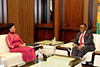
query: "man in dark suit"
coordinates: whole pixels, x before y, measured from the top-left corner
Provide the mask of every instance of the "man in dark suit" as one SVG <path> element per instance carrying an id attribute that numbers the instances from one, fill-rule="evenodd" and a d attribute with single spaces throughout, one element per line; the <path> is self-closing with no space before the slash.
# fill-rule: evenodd
<path id="1" fill-rule="evenodd" d="M 77 57 L 78 57 L 82 58 L 86 53 L 90 51 L 94 51 L 95 49 L 95 44 L 93 42 L 93 36 L 91 31 L 87 30 L 86 31 L 86 27 L 87 27 L 85 23 L 82 23 L 80 26 L 80 32 L 77 33 L 76 38 L 74 43 L 74 47 L 72 49 L 72 56 Z"/>

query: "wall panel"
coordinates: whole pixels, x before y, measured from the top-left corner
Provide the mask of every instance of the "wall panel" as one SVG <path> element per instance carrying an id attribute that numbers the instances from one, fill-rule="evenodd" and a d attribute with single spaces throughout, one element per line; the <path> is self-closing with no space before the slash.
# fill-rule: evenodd
<path id="1" fill-rule="evenodd" d="M 76 36 L 77 32 L 72 32 L 66 31 L 62 31 L 62 42 L 63 40 L 66 44 L 66 42 L 71 42 L 71 40 L 76 38 Z"/>
<path id="2" fill-rule="evenodd" d="M 13 22 L 11 23 L 15 23 L 17 29 L 16 33 L 18 33 L 23 40 L 23 41 L 28 43 L 32 42 L 30 43 L 34 42 L 34 0 L 8 0 L 8 23 Z"/>
<path id="3" fill-rule="evenodd" d="M 83 13 L 84 7 L 84 0 L 60 0 L 60 6 L 61 4 L 60 9 L 61 7 L 60 11 L 61 10 L 60 14 L 60 18 L 62 18 L 60 21 L 61 24 L 60 29 L 60 33 L 61 35 L 60 36 L 61 40 L 65 42 L 66 44 L 66 42 L 70 42 L 72 40 L 70 39 L 75 39 L 76 35 L 79 30 L 79 27 L 82 22 L 83 24 L 83 17 L 84 11 Z"/>
<path id="4" fill-rule="evenodd" d="M 83 10 L 84 4 L 84 0 L 60 0 L 63 2 L 60 4 L 64 4 L 60 7 L 64 8 L 62 10 L 62 16 L 63 18 L 61 22 L 62 23 L 62 27 L 74 28 L 78 28 L 81 23 L 83 22 Z"/>
<path id="5" fill-rule="evenodd" d="M 34 41 L 34 37 L 35 37 L 35 41 L 46 40 L 44 39 L 49 39 L 51 40 L 54 36 L 58 39 L 56 40 L 62 40 L 66 42 L 68 42 L 75 38 L 78 31 L 79 31 L 79 27 L 82 22 L 86 23 L 88 25 L 91 25 L 91 27 L 89 26 L 89 28 L 94 29 L 96 29 L 96 22 L 97 6 L 97 1 L 99 0 L 87 0 L 89 1 L 85 0 L 54 0 L 54 23 L 53 25 L 45 24 L 36 24 L 34 27 L 34 0 L 8 0 L 8 22 L 11 22 L 15 23 L 17 30 L 16 32 L 19 34 L 24 41 L 25 42 L 32 42 Z M 90 2 L 93 1 L 92 19 L 92 22 L 89 22 L 90 14 L 89 16 L 90 12 Z M 39 21 L 38 17 L 37 19 L 37 21 Z M 37 10 L 39 13 L 38 7 Z M 38 16 L 38 12 L 37 15 Z M 35 34 L 34 32 L 35 30 Z"/>
<path id="6" fill-rule="evenodd" d="M 92 15 L 92 25 L 91 23 L 92 27 L 90 28 L 95 29 L 96 29 L 96 24 L 97 16 L 98 4 L 98 0 L 93 0 L 93 8 L 92 12 L 93 10 Z"/>
<path id="7" fill-rule="evenodd" d="M 38 28 L 38 41 L 45 40 L 52 40 L 54 38 L 53 34 L 54 36 L 53 28 Z"/>

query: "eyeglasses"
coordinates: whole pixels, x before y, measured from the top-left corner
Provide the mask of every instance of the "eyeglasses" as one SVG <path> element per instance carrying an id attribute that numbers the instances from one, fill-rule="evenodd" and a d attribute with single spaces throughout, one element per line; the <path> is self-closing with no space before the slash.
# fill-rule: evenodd
<path id="1" fill-rule="evenodd" d="M 80 27 L 80 29 L 84 29 L 86 27 Z"/>

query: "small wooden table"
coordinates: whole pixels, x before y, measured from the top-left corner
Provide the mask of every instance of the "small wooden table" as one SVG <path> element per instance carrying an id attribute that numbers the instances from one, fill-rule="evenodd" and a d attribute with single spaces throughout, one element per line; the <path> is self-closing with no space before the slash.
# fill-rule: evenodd
<path id="1" fill-rule="evenodd" d="M 31 67 L 71 67 L 67 65 L 64 65 L 58 64 L 47 62 L 42 62 L 34 65 L 28 66 Z"/>
<path id="2" fill-rule="evenodd" d="M 63 45 L 65 43 L 62 41 L 56 41 L 55 45 L 54 43 L 53 45 L 51 40 L 42 40 L 44 41 L 35 42 L 35 44 L 39 44 L 39 45 L 43 46 L 44 50 L 44 54 L 47 55 L 51 54 L 55 54 L 56 46 Z"/>
<path id="3" fill-rule="evenodd" d="M 75 67 L 77 65 L 82 65 L 80 64 L 82 60 L 81 60 L 78 58 L 74 57 L 70 57 L 62 55 L 53 55 L 55 56 L 48 57 L 47 61 L 43 61 L 43 62 L 32 65 L 29 67 Z"/>
<path id="4" fill-rule="evenodd" d="M 50 40 L 42 40 L 44 41 L 35 42 L 35 44 L 43 45 L 47 45 L 52 46 L 64 44 L 64 42 L 62 41 L 56 41 L 56 43 L 52 44 L 54 43 Z"/>
<path id="5" fill-rule="evenodd" d="M 74 60 L 70 61 L 69 65 L 72 67 L 73 67 L 78 64 L 82 62 L 83 61 L 85 61 L 80 59 L 80 58 L 73 57 L 69 56 L 71 57 L 63 55 L 57 55 L 57 54 L 54 56 L 60 56 L 58 57 L 62 56 L 60 57 L 70 58 L 74 58 Z"/>

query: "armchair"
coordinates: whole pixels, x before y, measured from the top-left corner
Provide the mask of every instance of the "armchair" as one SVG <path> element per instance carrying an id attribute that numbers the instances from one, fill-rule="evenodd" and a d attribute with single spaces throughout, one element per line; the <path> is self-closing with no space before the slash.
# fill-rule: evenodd
<path id="1" fill-rule="evenodd" d="M 100 35 L 99 34 L 93 34 L 93 36 L 94 37 L 93 40 L 95 44 L 96 50 L 98 50 L 100 48 L 100 41 L 99 40 L 100 40 Z M 90 62 L 92 60 L 92 55 L 94 51 L 92 51 L 87 53 L 82 57 L 86 59 L 82 63 L 85 64 L 86 62 Z M 69 47 L 72 48 L 74 43 L 74 42 L 70 42 L 63 45 L 61 45 L 61 47 Z M 68 55 L 68 54 L 66 54 L 68 52 L 63 50 L 58 50 L 56 49 L 56 52 L 55 53 L 59 53 L 59 54 L 62 52 L 63 52 L 63 56 L 65 54 L 65 55 Z M 70 55 L 71 55 L 71 51 L 70 51 Z M 64 53 L 65 52 L 65 53 Z M 100 57 L 100 56 L 99 57 Z"/>
<path id="2" fill-rule="evenodd" d="M 10 52 L 8 46 L 7 46 L 5 38 L 7 35 L 0 35 L 0 56 L 5 58 L 6 59 L 7 67 L 9 67 L 17 65 L 25 64 L 25 63 L 22 58 L 22 54 L 20 53 L 15 53 L 17 52 L 12 53 Z"/>

